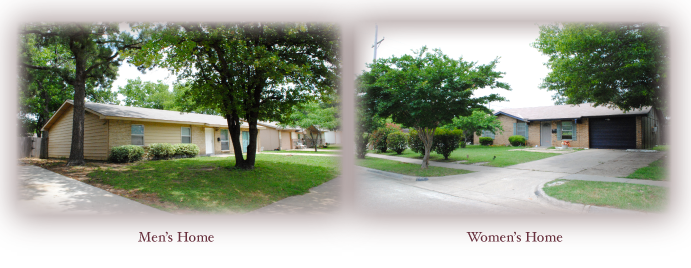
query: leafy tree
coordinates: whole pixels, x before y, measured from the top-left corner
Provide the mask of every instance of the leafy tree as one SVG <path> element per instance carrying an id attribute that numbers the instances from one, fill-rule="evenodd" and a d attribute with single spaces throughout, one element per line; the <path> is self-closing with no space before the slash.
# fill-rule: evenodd
<path id="1" fill-rule="evenodd" d="M 293 127 L 299 127 L 306 130 L 308 132 L 307 136 L 311 140 L 316 153 L 318 141 L 322 138 L 320 132 L 314 132 L 314 130 L 323 129 L 335 130 L 339 127 L 340 121 L 336 116 L 338 111 L 337 107 L 318 103 L 312 102 L 304 105 L 296 106 L 293 107 L 293 111 L 290 115 L 281 125 Z"/>
<path id="2" fill-rule="evenodd" d="M 156 83 L 149 81 L 143 81 L 138 77 L 135 79 L 128 79 L 127 84 L 123 87 L 118 87 L 118 93 L 122 94 L 125 98 L 124 101 L 126 106 L 168 110 L 175 110 L 175 96 L 173 92 L 169 91 L 169 86 L 161 81 L 160 80 Z"/>
<path id="3" fill-rule="evenodd" d="M 355 142 L 356 142 L 356 156 L 360 159 L 364 159 L 367 152 L 367 145 L 372 138 L 371 135 L 375 130 L 384 126 L 385 124 L 385 120 L 379 117 L 372 108 L 367 105 L 373 100 L 369 99 L 370 95 L 365 94 L 370 86 L 374 81 L 372 76 L 359 75 L 356 80 L 357 89 L 355 98 L 356 106 L 355 112 L 356 114 Z"/>
<path id="4" fill-rule="evenodd" d="M 668 48 L 666 40 L 667 30 L 659 25 L 651 23 L 626 24 L 621 23 L 565 23 L 540 26 L 540 37 L 531 45 L 550 58 L 546 64 L 551 70 L 540 87 L 555 92 L 553 99 L 559 104 L 578 104 L 589 102 L 599 105 L 614 106 L 626 111 L 645 106 L 651 106 L 663 109 L 667 106 L 665 94 L 668 90 L 667 77 L 667 69 L 669 58 L 667 54 Z"/>
<path id="5" fill-rule="evenodd" d="M 227 119 L 230 137 L 234 148 L 236 167 L 244 169 L 253 169 L 255 162 L 258 129 L 256 121 L 280 121 L 291 112 L 293 106 L 315 100 L 330 94 L 337 90 L 340 61 L 338 54 L 339 48 L 339 32 L 333 24 L 280 23 L 183 23 L 149 24 L 144 23 L 133 27 L 147 43 L 140 52 L 132 55 L 132 62 L 143 68 L 159 66 L 169 69 L 178 75 L 179 79 L 188 81 L 191 88 L 184 94 L 199 106 L 218 112 Z M 250 139 L 245 160 L 240 144 L 241 118 L 249 124 Z"/>
<path id="6" fill-rule="evenodd" d="M 138 43 L 127 33 L 120 33 L 117 23 L 95 23 L 91 24 L 73 23 L 60 24 L 32 23 L 24 26 L 20 33 L 23 37 L 36 40 L 36 42 L 22 46 L 20 68 L 42 71 L 53 77 L 72 87 L 74 94 L 74 108 L 71 147 L 68 165 L 84 165 L 83 153 L 84 123 L 85 110 L 84 105 L 87 96 L 103 96 L 107 99 L 112 99 L 113 95 L 110 89 L 113 80 L 117 75 L 118 68 L 121 63 L 120 52 L 137 47 Z M 53 83 L 57 88 L 59 83 Z"/>
<path id="7" fill-rule="evenodd" d="M 501 123 L 498 118 L 484 111 L 477 110 L 472 112 L 471 116 L 462 116 L 453 118 L 452 122 L 450 125 L 455 128 L 462 130 L 465 140 L 461 145 L 462 148 L 464 148 L 466 143 L 472 140 L 474 134 L 480 136 L 482 133 L 482 131 L 489 131 L 495 134 L 503 132 L 503 128 Z"/>
<path id="8" fill-rule="evenodd" d="M 466 62 L 461 59 L 455 60 L 445 55 L 438 49 L 428 53 L 426 47 L 422 47 L 419 51 L 414 51 L 416 55 L 406 55 L 384 59 L 380 59 L 370 65 L 370 71 L 362 73 L 363 79 L 368 85 L 364 87 L 367 91 L 368 108 L 374 110 L 377 115 L 384 118 L 391 116 L 393 121 L 416 129 L 418 134 L 424 145 L 425 151 L 421 168 L 426 169 L 429 163 L 429 156 L 433 143 L 434 134 L 437 127 L 450 123 L 455 116 L 469 116 L 474 109 L 488 110 L 482 105 L 492 101 L 501 101 L 505 99 L 496 94 L 480 97 L 473 97 L 474 90 L 487 87 L 510 89 L 509 85 L 497 80 L 503 77 L 503 72 L 494 71 L 498 58 L 486 65 L 479 65 L 475 62 Z"/>
<path id="9" fill-rule="evenodd" d="M 379 153 L 386 152 L 387 150 L 388 144 L 387 140 L 390 133 L 400 132 L 400 126 L 392 123 L 386 123 L 384 127 L 377 128 L 376 130 L 371 133 L 370 137 L 370 141 L 373 145 L 373 148 Z"/>

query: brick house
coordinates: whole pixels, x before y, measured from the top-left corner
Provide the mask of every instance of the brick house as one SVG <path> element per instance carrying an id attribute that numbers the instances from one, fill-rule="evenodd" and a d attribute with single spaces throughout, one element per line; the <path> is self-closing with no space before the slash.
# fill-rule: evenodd
<path id="1" fill-rule="evenodd" d="M 230 140 L 226 119 L 220 116 L 153 109 L 86 102 L 85 107 L 84 138 L 84 159 L 105 160 L 110 152 L 110 148 L 123 145 L 134 145 L 147 146 L 153 143 L 193 143 L 200 147 L 200 154 L 205 155 L 228 153 L 232 153 L 233 146 Z M 63 104 L 42 128 L 48 138 L 48 157 L 69 157 L 71 143 L 73 112 L 73 100 L 67 100 Z M 280 128 L 273 123 L 258 122 L 257 152 L 262 150 L 264 137 L 276 138 L 276 142 L 272 140 L 264 142 L 273 147 L 290 146 L 290 142 L 281 141 L 283 137 L 290 137 L 293 130 Z M 249 125 L 244 121 L 241 127 L 241 143 L 245 152 L 249 142 Z M 275 148 L 265 148 L 270 151 Z"/>
<path id="2" fill-rule="evenodd" d="M 521 135 L 526 138 L 527 146 L 557 147 L 562 146 L 562 141 L 569 141 L 571 147 L 613 149 L 635 149 L 652 148 L 660 143 L 660 113 L 649 107 L 625 112 L 619 109 L 602 106 L 594 107 L 590 104 L 581 104 L 579 105 L 563 105 L 536 107 L 503 109 L 494 113 L 502 124 L 504 131 L 500 133 L 483 132 L 483 136 L 493 137 L 495 145 L 509 145 L 508 138 L 513 135 Z M 474 136 L 474 143 L 479 145 L 479 136 Z"/>

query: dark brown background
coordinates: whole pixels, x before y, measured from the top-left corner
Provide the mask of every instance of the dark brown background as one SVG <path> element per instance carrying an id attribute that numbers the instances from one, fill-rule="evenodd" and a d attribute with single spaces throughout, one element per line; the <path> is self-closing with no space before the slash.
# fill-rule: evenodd
<path id="1" fill-rule="evenodd" d="M 667 1 L 628 1 L 624 4 L 606 4 L 602 1 L 466 1 L 391 1 L 384 3 L 369 1 L 343 1 L 336 3 L 325 1 L 255 1 L 208 3 L 193 1 L 166 1 L 155 3 L 140 1 L 90 1 L 66 4 L 49 1 L 18 1 L 2 5 L 0 31 L 0 95 L 0 122 L 4 129 L 0 134 L 6 145 L 0 159 L 4 172 L 0 180 L 0 224 L 3 228 L 0 237 L 0 255 L 589 255 L 690 255 L 685 242 L 689 237 L 689 177 L 685 171 L 689 146 L 684 144 L 689 127 L 685 125 L 689 96 L 686 77 L 689 72 L 689 15 L 685 6 Z M 15 30 L 21 21 L 69 21 L 74 20 L 164 21 L 169 20 L 295 20 L 334 21 L 341 24 L 343 30 L 344 124 L 344 208 L 341 216 L 306 216 L 260 217 L 238 216 L 171 217 L 59 216 L 18 216 L 16 210 L 16 178 L 14 130 L 16 108 L 15 63 Z M 357 21 L 550 21 L 554 20 L 668 21 L 672 28 L 672 84 L 674 88 L 672 106 L 676 121 L 672 138 L 675 142 L 671 215 L 650 217 L 614 216 L 535 217 L 531 216 L 356 216 L 353 209 L 352 132 L 352 124 L 353 30 Z M 564 243 L 471 243 L 466 232 L 479 231 L 490 234 L 533 233 L 563 235 Z M 137 243 L 139 232 L 166 233 L 181 232 L 215 235 L 215 243 Z"/>

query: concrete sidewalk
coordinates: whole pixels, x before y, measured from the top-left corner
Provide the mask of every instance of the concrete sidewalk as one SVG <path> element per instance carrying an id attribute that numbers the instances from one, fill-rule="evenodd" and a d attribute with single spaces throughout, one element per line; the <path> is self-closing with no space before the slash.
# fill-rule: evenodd
<path id="1" fill-rule="evenodd" d="M 19 177 L 21 183 L 20 196 L 18 203 L 18 208 L 21 213 L 36 215 L 107 215 L 118 214 L 122 215 L 133 214 L 165 215 L 169 213 L 142 204 L 98 188 L 36 166 L 26 165 L 18 167 Z"/>
<path id="2" fill-rule="evenodd" d="M 327 214 L 337 212 L 340 205 L 339 201 L 341 185 L 341 177 L 337 177 L 316 187 L 310 189 L 309 193 L 302 195 L 289 197 L 278 201 L 269 205 L 253 211 L 248 214 Z"/>

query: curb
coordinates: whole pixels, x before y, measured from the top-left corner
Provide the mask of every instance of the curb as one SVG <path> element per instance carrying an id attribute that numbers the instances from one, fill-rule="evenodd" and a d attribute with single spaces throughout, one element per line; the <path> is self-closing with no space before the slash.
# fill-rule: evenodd
<path id="1" fill-rule="evenodd" d="M 389 177 L 394 179 L 408 181 L 417 181 L 418 177 L 400 174 L 391 172 L 383 171 L 375 169 L 359 166 L 358 167 L 366 170 L 366 171 Z"/>

